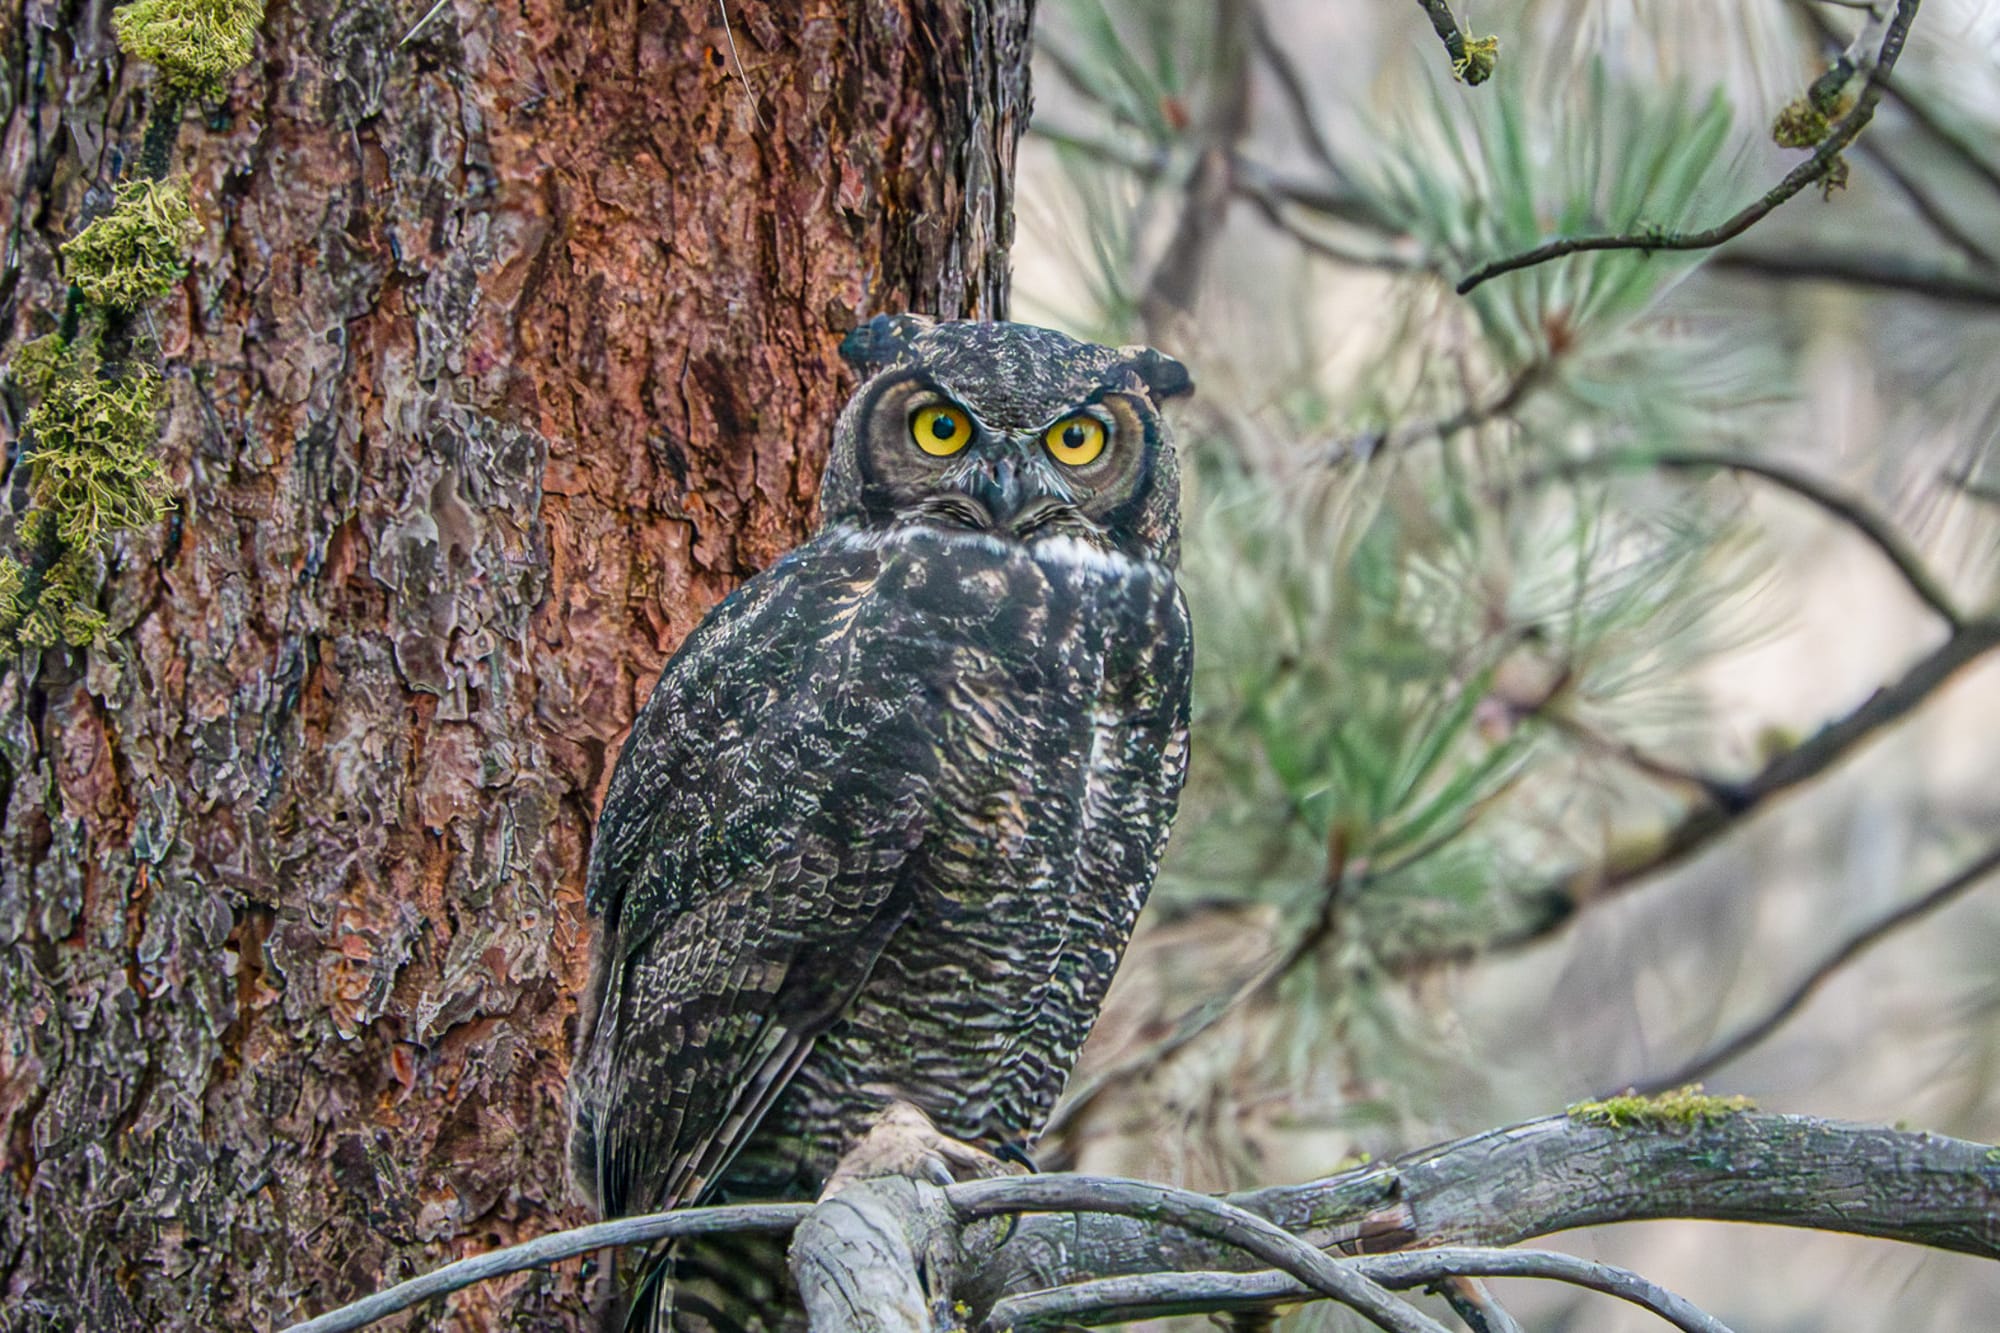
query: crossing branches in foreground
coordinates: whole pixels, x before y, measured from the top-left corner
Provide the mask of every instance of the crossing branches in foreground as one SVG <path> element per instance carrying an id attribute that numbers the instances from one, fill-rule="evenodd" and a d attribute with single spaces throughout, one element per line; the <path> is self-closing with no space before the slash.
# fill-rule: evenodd
<path id="1" fill-rule="evenodd" d="M 1304 1183 L 1215 1198 L 1147 1182 L 1073 1175 L 1010 1177 L 945 1186 L 904 1178 L 864 1181 L 821 1203 L 682 1210 L 577 1229 L 451 1265 L 290 1329 L 302 1333 L 353 1329 L 475 1282 L 621 1244 L 729 1230 L 795 1231 L 790 1264 L 818 1333 L 906 1333 L 948 1327 L 991 1329 L 1105 1323 L 1166 1314 L 1256 1310 L 1313 1299 L 1339 1300 L 1386 1329 L 1433 1333 L 1445 1326 L 1395 1293 L 1480 1276 L 1539 1277 L 1588 1287 L 1648 1307 L 1674 1328 L 1720 1333 L 1721 1323 L 1634 1273 L 1549 1252 L 1496 1249 L 1576 1227 L 1661 1219 L 1753 1222 L 1871 1236 L 2000 1259 L 2000 1148 L 1924 1133 L 1735 1110 L 1729 1101 L 1683 1094 L 1613 1099 Z"/>

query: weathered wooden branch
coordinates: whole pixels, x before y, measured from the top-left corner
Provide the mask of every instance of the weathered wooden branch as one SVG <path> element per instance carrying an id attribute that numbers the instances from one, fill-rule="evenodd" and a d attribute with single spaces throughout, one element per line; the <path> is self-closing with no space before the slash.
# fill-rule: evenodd
<path id="1" fill-rule="evenodd" d="M 1572 1228 L 1630 1221 L 1681 1219 L 1752 1222 L 1874 1236 L 2000 1259 L 2000 1148 L 1929 1134 L 1746 1111 L 1682 1126 L 1602 1127 L 1559 1115 L 1485 1133 L 1311 1183 L 1232 1195 L 1230 1201 L 1329 1251 L 1376 1253 L 1446 1245 L 1505 1246 Z M 1247 1263 L 1232 1247 L 1171 1227 L 1079 1211 L 1061 1216 L 1024 1218 L 1011 1240 L 961 1294 L 978 1310 L 1008 1296 L 1112 1275 L 1242 1269 Z"/>
<path id="2" fill-rule="evenodd" d="M 1149 1314 L 1253 1309 L 1321 1293 L 1355 1306 L 1384 1328 L 1434 1330 L 1436 1323 L 1387 1293 L 1457 1276 L 1535 1275 L 1589 1286 L 1646 1306 L 1683 1328 L 1718 1333 L 1709 1316 L 1634 1274 L 1533 1252 L 1495 1253 L 1490 1249 L 1577 1227 L 1670 1218 L 1764 1223 L 1886 1238 L 2000 1259 L 2000 1148 L 1931 1134 L 1739 1111 L 1685 1123 L 1657 1120 L 1611 1127 L 1559 1115 L 1470 1137 L 1310 1183 L 1213 1199 L 1150 1183 L 1085 1176 L 1007 1177 L 946 1187 L 904 1178 L 861 1182 L 818 1206 L 691 1210 L 570 1231 L 453 1265 L 288 1331 L 347 1330 L 485 1278 L 541 1265 L 609 1243 L 725 1229 L 782 1230 L 797 1223 L 790 1262 L 815 1330 L 880 1332 L 1065 1320 L 1090 1323 Z M 991 1219 L 1019 1215 L 1001 1242 Z"/>

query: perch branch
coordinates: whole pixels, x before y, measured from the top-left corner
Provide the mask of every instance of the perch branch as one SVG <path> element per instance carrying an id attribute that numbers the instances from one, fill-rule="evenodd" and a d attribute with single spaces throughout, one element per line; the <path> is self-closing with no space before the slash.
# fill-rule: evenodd
<path id="1" fill-rule="evenodd" d="M 1379 1327 L 1401 1333 L 1447 1333 L 1442 1326 L 1360 1273 L 1353 1265 L 1332 1258 L 1272 1221 L 1220 1199 L 1156 1183 L 1089 1176 L 1050 1175 L 991 1179 L 954 1186 L 946 1193 L 963 1219 L 972 1220 L 1032 1212 L 1098 1213 L 1169 1224 L 1249 1255 L 1286 1272 L 1311 1290 L 1356 1310 Z"/>
<path id="2" fill-rule="evenodd" d="M 1575 1227 L 1670 1218 L 1763 1223 L 1888 1238 L 2000 1259 L 2000 1149 L 1940 1136 L 1799 1117 L 1737 1112 L 1687 1125 L 1633 1125 L 1613 1130 L 1560 1115 L 1488 1132 L 1307 1184 L 1232 1195 L 1228 1201 L 1321 1248 L 1376 1253 L 1425 1246 L 1505 1246 Z M 1009 1240 L 960 1292 L 978 1310 L 1006 1297 L 1098 1278 L 1176 1271 L 1243 1270 L 1246 1259 L 1236 1247 L 1158 1220 L 1080 1211 L 1022 1218 Z M 1090 1177 L 1043 1177 L 1076 1192 L 1095 1187 Z"/>
<path id="3" fill-rule="evenodd" d="M 1155 1184 L 1085 1176 L 1012 1177 L 938 1188 L 916 1181 L 870 1181 L 854 1188 L 878 1194 L 894 1224 L 911 1239 L 905 1258 L 942 1279 L 925 1289 L 934 1302 L 946 1292 L 986 1311 L 1013 1297 L 1108 1278 L 1154 1274 L 1153 1291 L 1174 1291 L 1164 1273 L 1207 1279 L 1209 1269 L 1239 1273 L 1259 1263 L 1288 1271 L 1249 1279 L 1303 1284 L 1269 1289 L 1210 1284 L 1222 1310 L 1247 1292 L 1258 1301 L 1291 1299 L 1309 1289 L 1349 1302 L 1385 1328 L 1433 1333 L 1441 1327 L 1389 1292 L 1454 1276 L 1528 1274 L 1584 1283 L 1694 1320 L 1664 1292 L 1611 1270 L 1556 1272 L 1548 1259 L 1418 1247 L 1503 1246 L 1574 1227 L 1675 1218 L 1765 1223 L 1881 1237 L 2000 1259 L 2000 1149 L 1935 1135 L 1735 1111 L 1688 1124 L 1639 1122 L 1615 1129 L 1560 1115 L 1474 1136 L 1313 1182 L 1215 1199 Z M 831 1217 L 843 1194 L 824 1204 L 754 1205 L 686 1210 L 583 1227 L 456 1263 L 287 1330 L 296 1333 L 352 1329 L 480 1280 L 550 1263 L 603 1247 L 725 1231 L 792 1232 L 815 1210 Z M 965 1242 L 979 1218 L 1019 1215 L 997 1250 Z M 1327 1251 L 1368 1256 L 1336 1261 Z"/>
<path id="4" fill-rule="evenodd" d="M 1093 1325 L 1189 1314 L 1231 1313 L 1311 1299 L 1312 1293 L 1286 1274 L 1268 1271 L 1251 1273 L 1214 1272 L 1158 1273 L 1093 1280 L 1007 1298 L 994 1306 L 987 1326 L 1022 1328 L 1070 1323 Z M 1552 1251 L 1446 1247 L 1385 1256 L 1363 1256 L 1350 1263 L 1390 1290 L 1405 1290 L 1455 1277 L 1547 1278 L 1609 1294 L 1647 1309 L 1686 1333 L 1731 1333 L 1725 1325 L 1680 1296 L 1628 1270 Z"/>
<path id="5" fill-rule="evenodd" d="M 432 1298 L 508 1273 L 541 1267 L 600 1248 L 643 1243 L 676 1237 L 727 1232 L 790 1232 L 811 1212 L 811 1204 L 756 1204 L 690 1209 L 615 1220 L 547 1235 L 519 1245 L 461 1260 L 290 1327 L 283 1333 L 345 1333 Z"/>
<path id="6" fill-rule="evenodd" d="M 1899 58 L 1920 0 L 1900 0 L 1874 57 L 1863 75 L 1864 85 L 1855 105 L 1813 152 L 1764 195 L 1721 224 L 1693 233 L 1645 232 L 1556 238 L 1519 254 L 1487 263 L 1462 279 L 1455 288 L 1462 296 L 1495 277 L 1576 253 L 1607 250 L 1686 251 L 1712 248 L 1740 235 L 1784 203 L 1834 170 L 1835 160 L 1869 122 L 1883 94 L 1885 79 Z"/>

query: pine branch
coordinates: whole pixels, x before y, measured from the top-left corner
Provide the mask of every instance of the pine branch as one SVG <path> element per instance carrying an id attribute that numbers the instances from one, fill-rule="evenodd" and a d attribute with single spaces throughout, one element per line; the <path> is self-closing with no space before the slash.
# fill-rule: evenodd
<path id="1" fill-rule="evenodd" d="M 1584 908 L 1640 883 L 1685 860 L 1741 825 L 1774 799 L 1823 774 L 1922 705 L 1961 670 L 2000 645 L 2000 617 L 1969 621 L 1893 682 L 1795 748 L 1775 758 L 1747 780 L 1727 788 L 1732 799 L 1704 801 L 1646 847 L 1614 857 L 1600 865 L 1567 873 L 1525 896 L 1520 924 L 1485 941 L 1480 949 L 1515 949 L 1561 931 Z M 1475 949 L 1461 947 L 1399 960 L 1396 968 L 1404 972 L 1469 957 Z"/>
<path id="2" fill-rule="evenodd" d="M 1864 77 L 1864 86 L 1852 110 L 1843 117 L 1807 160 L 1799 164 L 1765 194 L 1721 224 L 1691 234 L 1649 230 L 1553 239 L 1522 253 L 1488 263 L 1460 280 L 1455 290 L 1464 296 L 1490 279 L 1576 253 L 1613 250 L 1680 251 L 1711 249 L 1741 234 L 1809 186 L 1831 176 L 1840 154 L 1870 121 L 1885 89 L 1884 82 L 1901 54 L 1920 0 L 1898 0 L 1896 11 Z"/>
<path id="3" fill-rule="evenodd" d="M 1447 0 L 1417 0 L 1446 49 L 1454 77 L 1470 85 L 1477 85 L 1486 81 L 1493 72 L 1497 42 L 1494 38 L 1470 39 L 1465 37 L 1452 14 Z"/>

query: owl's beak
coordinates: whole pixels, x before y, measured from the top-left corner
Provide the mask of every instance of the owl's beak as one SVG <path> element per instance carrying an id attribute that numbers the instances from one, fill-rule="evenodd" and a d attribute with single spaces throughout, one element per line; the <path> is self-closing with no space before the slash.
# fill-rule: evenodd
<path id="1" fill-rule="evenodd" d="M 1014 459 L 1003 457 L 985 460 L 965 481 L 964 489 L 983 506 L 989 515 L 994 528 L 1004 530 L 1010 527 L 1013 519 L 1020 509 L 1023 498 L 1020 468 Z"/>

